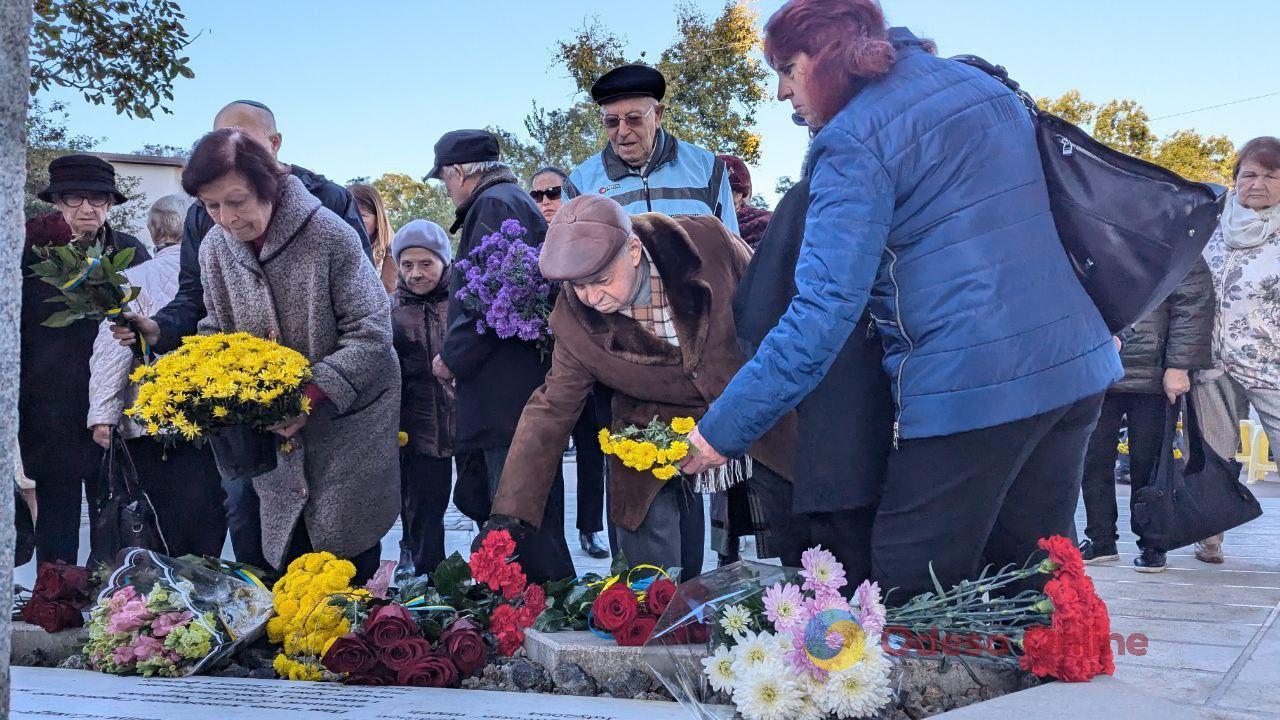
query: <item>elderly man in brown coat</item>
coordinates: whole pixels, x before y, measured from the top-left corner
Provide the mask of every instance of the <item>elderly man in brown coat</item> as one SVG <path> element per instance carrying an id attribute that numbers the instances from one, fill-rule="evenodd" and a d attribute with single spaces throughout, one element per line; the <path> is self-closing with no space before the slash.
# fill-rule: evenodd
<path id="1" fill-rule="evenodd" d="M 699 417 L 745 360 L 737 343 L 731 303 L 734 290 L 749 261 L 751 251 L 712 216 L 673 217 L 652 213 L 629 217 L 620 204 L 603 196 L 589 195 L 573 199 L 561 209 L 548 230 L 538 265 L 546 279 L 565 283 L 549 322 L 556 338 L 551 369 L 544 385 L 532 395 L 521 416 L 486 529 L 507 528 L 519 539 L 541 520 L 563 447 L 596 382 L 613 389 L 613 426 L 644 425 L 654 418 Z M 698 479 L 680 475 L 666 482 L 625 467 L 614 459 L 610 472 L 609 515 L 618 528 L 618 544 L 630 562 L 682 568 L 682 578 L 689 579 L 701 573 L 705 522 L 701 498 L 694 492 Z M 789 478 L 790 456 L 783 434 L 777 427 L 750 450 L 753 456 Z M 738 476 L 750 465 L 741 461 Z"/>

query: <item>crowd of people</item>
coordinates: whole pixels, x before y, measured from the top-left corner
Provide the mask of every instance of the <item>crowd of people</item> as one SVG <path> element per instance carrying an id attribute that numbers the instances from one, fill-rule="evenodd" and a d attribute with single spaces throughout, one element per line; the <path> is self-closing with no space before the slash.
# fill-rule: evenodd
<path id="1" fill-rule="evenodd" d="M 282 137 L 266 104 L 242 99 L 223 107 L 182 170 L 183 196 L 162 197 L 149 212 L 155 256 L 105 221 L 110 207 L 124 201 L 109 163 L 76 154 L 53 161 L 45 198 L 57 212 L 28 222 L 28 246 L 97 241 L 112 250 L 138 249 L 127 278 L 144 289 L 125 321 L 45 329 L 39 303 L 56 290 L 29 278 L 24 283 L 20 448 L 26 472 L 37 482 L 39 559 L 76 561 L 81 489 L 94 500 L 101 446 L 127 442 L 174 553 L 218 554 L 228 529 L 236 561 L 279 570 L 305 551 L 326 550 L 353 560 L 361 582 L 376 571 L 383 535 L 402 517 L 402 571 L 429 571 L 445 556 L 444 518 L 450 499 L 485 532 L 510 530 L 531 581 L 575 575 L 564 527 L 564 451 L 576 447 L 578 542 L 594 558 L 622 551 L 631 562 L 681 568 L 685 580 L 703 572 L 707 523 L 721 564 L 738 559 L 740 538 L 754 534 L 757 554 L 794 566 L 813 544 L 832 550 L 855 584 L 868 577 L 908 595 L 976 576 L 984 564 L 1024 563 L 1045 535 L 1076 536 L 1074 513 L 1082 491 L 1089 521 L 1080 547 L 1088 563 L 1118 559 L 1114 468 L 1118 433 L 1127 427 L 1134 490 L 1150 480 L 1166 427 L 1166 407 L 1191 393 L 1212 451 L 1233 457 L 1238 423 L 1252 405 L 1270 437 L 1280 441 L 1280 219 L 1280 139 L 1260 137 L 1241 147 L 1221 223 L 1196 267 L 1165 302 L 1127 331 L 1113 336 L 1077 279 L 1056 232 L 1030 116 L 1017 95 L 978 69 L 938 57 L 934 43 L 887 24 L 873 0 L 790 0 L 764 26 L 766 60 L 777 73 L 777 94 L 812 138 L 800 179 L 770 212 L 753 206 L 750 170 L 742 160 L 687 143 L 662 127 L 667 80 L 653 67 L 630 63 L 603 73 L 590 90 L 609 144 L 570 172 L 553 166 L 518 179 L 489 131 L 456 129 L 439 138 L 428 177 L 442 182 L 457 213 L 449 229 L 420 218 L 393 230 L 382 199 L 368 184 L 344 188 L 278 158 Z M 221 468 L 209 449 L 181 443 L 164 450 L 125 417 L 137 337 L 164 354 L 194 333 L 235 331 L 270 338 L 304 354 L 313 365 L 309 412 L 272 429 L 295 446 L 270 472 L 246 478 Z M 510 219 L 519 222 L 557 296 L 549 321 L 553 346 L 476 330 L 482 314 L 457 296 L 467 280 L 456 264 Z M 596 431 L 679 416 L 698 419 L 678 475 L 667 481 L 604 459 Z M 1166 554 L 1137 528 L 1140 571 L 1163 570 Z M 1204 562 L 1223 562 L 1221 536 L 1196 549 Z"/>

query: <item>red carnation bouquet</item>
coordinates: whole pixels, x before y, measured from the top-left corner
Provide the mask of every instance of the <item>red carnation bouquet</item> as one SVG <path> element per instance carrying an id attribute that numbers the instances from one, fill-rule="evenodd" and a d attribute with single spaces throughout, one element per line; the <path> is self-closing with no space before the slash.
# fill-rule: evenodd
<path id="1" fill-rule="evenodd" d="M 489 532 L 480 549 L 465 561 L 458 552 L 443 561 L 430 575 L 416 578 L 398 588 L 391 599 L 377 600 L 362 598 L 345 599 L 347 616 L 352 618 L 351 631 L 331 642 L 321 660 L 325 669 L 343 678 L 348 684 L 459 687 L 461 680 L 480 672 L 494 654 L 510 657 L 523 645 L 524 633 L 546 608 L 546 597 L 541 585 L 529 584 L 520 564 L 512 559 L 517 547 L 507 531 Z"/>
<path id="2" fill-rule="evenodd" d="M 981 647 L 1012 648 L 1014 653 L 997 657 L 1017 662 L 1020 667 L 1039 676 L 1079 683 L 1114 671 L 1109 616 L 1105 602 L 1098 596 L 1075 544 L 1063 536 L 1041 539 L 1038 546 L 1049 555 L 1043 562 L 1019 568 L 1007 567 L 993 573 L 988 567 L 978 579 L 964 581 L 947 591 L 925 593 L 886 611 L 885 648 L 912 647 L 913 639 L 927 637 L 937 642 L 948 642 L 945 636 L 967 640 L 980 637 L 1004 642 L 967 643 L 967 654 L 988 655 Z M 993 594 L 1018 582 L 1043 574 L 1051 575 L 1043 592 L 1028 589 L 1012 596 Z"/>
<path id="3" fill-rule="evenodd" d="M 21 608 L 21 618 L 25 622 L 39 626 L 50 633 L 70 628 L 82 627 L 84 623 L 84 612 L 91 603 L 92 574 L 88 568 L 71 565 L 59 560 L 55 563 L 43 562 L 39 564 L 36 581 L 31 596 Z"/>

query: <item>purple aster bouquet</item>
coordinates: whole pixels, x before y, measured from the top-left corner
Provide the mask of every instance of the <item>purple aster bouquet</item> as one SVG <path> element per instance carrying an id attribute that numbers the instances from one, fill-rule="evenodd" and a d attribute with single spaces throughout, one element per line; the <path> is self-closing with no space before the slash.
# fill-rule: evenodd
<path id="1" fill-rule="evenodd" d="M 463 259 L 458 261 L 458 269 L 465 279 L 465 285 L 457 291 L 457 297 L 467 308 L 481 313 L 482 317 L 476 321 L 476 332 L 482 334 L 491 330 L 503 339 L 515 337 L 527 341 L 535 341 L 544 354 L 549 347 L 551 335 L 548 319 L 554 303 L 553 285 L 541 275 L 538 268 L 539 248 L 529 246 L 525 241 L 528 231 L 516 219 L 508 219 L 502 223 L 499 231 L 489 235 Z"/>

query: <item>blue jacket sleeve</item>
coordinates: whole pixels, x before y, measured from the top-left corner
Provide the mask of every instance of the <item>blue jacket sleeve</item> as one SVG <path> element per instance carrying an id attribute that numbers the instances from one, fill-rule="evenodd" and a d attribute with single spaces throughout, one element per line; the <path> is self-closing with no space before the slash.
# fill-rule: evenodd
<path id="1" fill-rule="evenodd" d="M 727 168 L 722 175 L 717 201 L 719 213 L 719 218 L 726 228 L 735 235 L 739 235 L 740 231 L 730 183 L 728 181 Z M 717 163 L 722 162 L 717 159 Z"/>
<path id="2" fill-rule="evenodd" d="M 837 127 L 830 127 L 815 140 L 812 159 L 811 196 L 795 278 L 797 293 L 784 315 L 764 339 L 753 358 L 741 368 L 698 425 L 703 437 L 721 453 L 731 457 L 740 455 L 819 384 L 862 315 L 885 249 L 895 202 L 893 182 L 880 159 L 855 137 Z"/>

